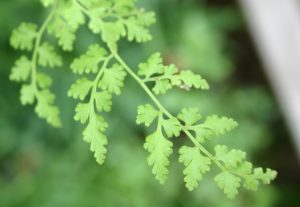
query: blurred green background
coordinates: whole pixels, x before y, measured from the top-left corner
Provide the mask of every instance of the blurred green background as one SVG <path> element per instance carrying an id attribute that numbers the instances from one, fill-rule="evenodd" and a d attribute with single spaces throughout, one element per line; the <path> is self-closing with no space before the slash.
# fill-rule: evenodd
<path id="1" fill-rule="evenodd" d="M 300 174 L 299 165 L 289 135 L 275 99 L 272 94 L 247 30 L 247 26 L 238 5 L 234 1 L 164 0 L 139 1 L 139 5 L 157 13 L 157 23 L 151 28 L 155 40 L 141 45 L 121 41 L 121 53 L 132 67 L 143 61 L 153 52 L 161 51 L 166 62 L 172 62 L 181 68 L 188 68 L 200 74 L 210 82 L 211 90 L 203 92 L 174 90 L 160 99 L 174 114 L 184 107 L 199 107 L 203 115 L 216 114 L 234 117 L 239 123 L 239 128 L 226 136 L 214 139 L 208 144 L 221 143 L 244 150 L 255 164 L 276 169 L 280 173 L 277 179 L 271 186 L 262 186 L 257 193 L 243 191 L 234 201 L 226 198 L 213 182 L 212 175 L 207 175 L 194 192 L 189 192 L 184 186 L 182 171 L 182 166 L 176 163 L 178 156 L 176 152 L 172 155 L 169 178 L 165 185 L 161 186 L 154 178 L 146 162 L 147 153 L 142 147 L 147 130 L 135 124 L 136 109 L 138 105 L 149 102 L 148 98 L 132 79 L 128 77 L 122 95 L 114 98 L 113 111 L 106 116 L 110 126 L 108 132 L 109 141 L 107 160 L 103 166 L 97 165 L 87 143 L 81 139 L 81 126 L 73 121 L 74 101 L 67 97 L 67 91 L 75 77 L 70 73 L 69 65 L 73 58 L 86 50 L 90 43 L 99 42 L 99 37 L 90 34 L 85 26 L 79 30 L 74 52 L 64 54 L 64 67 L 48 71 L 54 78 L 53 90 L 57 95 L 57 102 L 61 110 L 63 121 L 63 128 L 59 129 L 52 128 L 34 114 L 32 107 L 22 107 L 19 101 L 19 85 L 8 81 L 9 70 L 20 53 L 9 47 L 9 39 L 12 29 L 18 26 L 20 22 L 27 21 L 41 24 L 48 12 L 38 1 L 16 0 L 1 0 L 0 5 L 0 61 L 1 65 L 0 74 L 0 207 L 94 207 L 103 206 L 134 207 L 203 206 L 230 207 L 241 206 L 245 207 L 300 206 Z"/>

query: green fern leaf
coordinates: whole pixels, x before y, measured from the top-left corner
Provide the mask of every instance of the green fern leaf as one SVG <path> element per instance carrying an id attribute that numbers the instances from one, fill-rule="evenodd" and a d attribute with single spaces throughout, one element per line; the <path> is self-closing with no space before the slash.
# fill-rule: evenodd
<path id="1" fill-rule="evenodd" d="M 70 51 L 73 50 L 73 44 L 76 38 L 74 33 L 77 31 L 74 29 L 61 17 L 60 12 L 57 12 L 56 18 L 49 24 L 48 29 L 48 33 L 55 36 L 58 40 L 58 45 L 62 47 L 62 49 L 66 51 Z"/>
<path id="2" fill-rule="evenodd" d="M 103 164 L 103 163 L 105 159 L 105 155 L 107 151 L 106 147 L 107 143 L 108 143 L 107 138 L 103 133 L 103 132 L 108 126 L 108 125 L 101 116 L 92 113 L 90 116 L 90 119 L 88 124 L 86 128 L 83 132 L 83 134 L 84 140 L 90 144 L 90 149 L 93 153 L 94 151 L 94 156 L 96 160 L 99 164 Z"/>
<path id="3" fill-rule="evenodd" d="M 62 59 L 55 51 L 54 47 L 48 43 L 46 42 L 40 46 L 38 51 L 39 53 L 38 63 L 42 66 L 48 66 L 52 68 L 54 67 L 61 66 L 62 64 Z"/>
<path id="4" fill-rule="evenodd" d="M 239 164 L 235 170 L 235 172 L 236 172 L 241 175 L 250 175 L 252 172 L 252 167 L 253 169 L 252 163 L 248 162 L 249 161 L 245 161 L 243 162 L 240 164 Z"/>
<path id="5" fill-rule="evenodd" d="M 173 136 L 178 137 L 180 135 L 181 127 L 180 122 L 174 117 L 167 119 L 162 119 L 162 125 L 165 132 L 167 136 L 167 137 L 171 137 Z"/>
<path id="6" fill-rule="evenodd" d="M 106 50 L 98 45 L 91 45 L 88 49 L 86 53 L 75 59 L 71 65 L 71 69 L 72 69 L 74 73 L 82 74 L 85 73 L 89 73 L 91 72 L 96 73 L 98 70 L 98 65 L 100 62 L 105 60 L 107 54 Z"/>
<path id="7" fill-rule="evenodd" d="M 56 96 L 47 89 L 44 89 L 37 94 L 37 104 L 35 108 L 36 113 L 37 113 L 40 118 L 46 119 L 47 122 L 55 127 L 60 127 L 61 125 L 61 121 L 59 117 L 59 109 L 55 106 L 53 105 L 55 97 Z"/>
<path id="8" fill-rule="evenodd" d="M 78 1 L 67 1 L 63 7 L 62 16 L 65 21 L 67 22 L 69 27 L 74 31 L 76 31 L 80 25 L 84 24 L 85 22 L 85 18 L 83 13 L 80 8 L 80 7 L 77 2 Z"/>
<path id="9" fill-rule="evenodd" d="M 262 168 L 256 168 L 253 170 L 253 174 L 245 176 L 245 181 L 243 186 L 247 189 L 250 190 L 256 191 L 259 185 L 259 181 L 260 181 L 264 184 L 270 184 L 270 182 L 276 178 L 277 174 L 277 172 L 268 168 L 264 173 Z"/>
<path id="10" fill-rule="evenodd" d="M 164 183 L 167 178 L 168 171 L 167 166 L 169 165 L 169 161 L 168 157 L 172 154 L 172 146 L 173 146 L 172 142 L 166 139 L 163 135 L 160 130 L 157 130 L 157 131 L 147 137 L 144 146 L 145 149 L 149 151 L 150 155 L 149 155 L 147 160 L 149 165 L 152 166 L 152 171 L 158 181 L 162 184 Z"/>
<path id="11" fill-rule="evenodd" d="M 241 179 L 227 171 L 224 171 L 216 176 L 215 179 L 214 179 L 217 184 L 218 187 L 224 191 L 224 193 L 229 197 L 227 198 L 233 199 L 238 193 L 238 189 L 240 186 Z"/>
<path id="12" fill-rule="evenodd" d="M 144 78 L 146 79 L 155 74 L 159 74 L 163 73 L 163 69 L 162 60 L 160 53 L 155 53 L 148 59 L 146 63 L 142 63 L 138 66 L 139 68 L 138 75 L 146 77 Z"/>
<path id="13" fill-rule="evenodd" d="M 246 153 L 240 150 L 238 150 L 234 149 L 229 151 L 226 145 L 218 145 L 214 148 L 215 150 L 215 158 L 218 160 L 223 162 L 228 169 L 236 168 L 245 158 L 246 157 Z"/>
<path id="14" fill-rule="evenodd" d="M 105 41 L 111 49 L 116 50 L 117 46 L 116 44 L 119 39 L 123 36 L 125 36 L 126 32 L 124 25 L 120 22 L 122 21 L 116 21 L 118 22 L 110 23 L 112 22 L 102 23 L 102 37 L 103 41 Z"/>
<path id="15" fill-rule="evenodd" d="M 84 77 L 79 79 L 78 79 L 75 83 L 71 85 L 71 87 L 68 92 L 68 96 L 73 97 L 75 99 L 85 100 L 83 99 L 86 97 L 93 85 L 93 82 Z"/>
<path id="16" fill-rule="evenodd" d="M 121 65 L 115 64 L 109 69 L 105 69 L 104 72 L 103 76 L 99 83 L 99 87 L 101 87 L 101 88 L 117 95 L 120 95 L 121 91 L 121 88 L 124 84 L 124 80 L 126 76 L 126 73 Z"/>
<path id="17" fill-rule="evenodd" d="M 74 118 L 75 121 L 80 121 L 81 124 L 87 123 L 86 122 L 88 119 L 90 115 L 91 105 L 92 104 L 86 103 L 78 103 L 75 109 L 75 113 L 76 111 Z"/>
<path id="18" fill-rule="evenodd" d="M 136 122 L 138 124 L 144 123 L 146 127 L 149 127 L 156 118 L 158 117 L 159 113 L 160 112 L 155 109 L 154 109 L 152 105 L 148 104 L 144 105 L 142 105 L 138 107 L 138 112 Z"/>
<path id="19" fill-rule="evenodd" d="M 12 68 L 10 76 L 9 75 L 10 80 L 18 82 L 22 81 L 26 81 L 28 79 L 31 69 L 31 61 L 25 56 L 21 56 L 15 63 L 14 67 Z"/>
<path id="20" fill-rule="evenodd" d="M 30 105 L 34 103 L 35 97 L 35 89 L 33 85 L 32 84 L 28 85 L 24 85 L 26 84 L 22 85 L 20 92 L 21 96 L 20 94 L 20 100 L 22 105 Z"/>
<path id="21" fill-rule="evenodd" d="M 179 119 L 184 122 L 186 126 L 191 126 L 200 120 L 201 120 L 202 116 L 199 113 L 199 109 L 197 108 L 183 108 L 179 115 L 178 116 Z"/>
<path id="22" fill-rule="evenodd" d="M 188 70 L 183 70 L 185 71 L 181 71 L 180 74 L 172 76 L 170 78 L 173 85 L 182 86 L 180 87 L 188 88 L 188 89 L 193 87 L 197 89 L 201 89 L 205 90 L 209 89 L 209 86 L 206 80 L 204 79 L 199 75 L 194 74 L 192 71 Z"/>
<path id="23" fill-rule="evenodd" d="M 103 41 L 107 43 L 109 48 L 116 52 L 117 47 L 117 43 L 121 38 L 126 36 L 129 41 L 135 40 L 138 42 L 144 42 L 153 39 L 148 29 L 149 26 L 155 22 L 155 17 L 154 13 L 150 12 L 145 12 L 141 9 L 136 9 L 134 1 L 130 0 L 125 2 L 121 1 L 115 1 L 113 7 L 111 2 L 102 2 L 102 4 L 97 4 L 91 1 L 84 1 L 83 4 L 87 5 L 89 12 L 88 14 L 90 18 L 89 27 L 93 33 L 99 34 L 100 32 Z M 108 21 L 105 17 L 109 16 L 107 15 L 114 17 L 113 21 Z M 109 14 L 106 13 L 106 8 L 110 8 L 111 6 L 112 8 Z"/>
<path id="24" fill-rule="evenodd" d="M 181 88 L 188 89 L 192 88 L 201 89 L 208 89 L 209 87 L 207 81 L 200 76 L 195 74 L 191 70 L 187 70 L 181 71 L 178 75 L 178 70 L 174 64 L 166 66 L 163 65 L 161 56 L 159 53 L 155 53 L 148 59 L 146 63 L 140 63 L 139 68 L 138 75 L 145 77 L 143 82 L 154 81 L 155 83 L 153 90 L 156 95 L 165 93 L 174 86 L 177 86 Z"/>
<path id="25" fill-rule="evenodd" d="M 33 47 L 33 42 L 37 35 L 37 25 L 36 25 L 32 23 L 21 23 L 19 27 L 14 30 L 13 31 L 10 39 L 10 43 L 13 48 L 18 49 L 31 51 Z"/>
<path id="26" fill-rule="evenodd" d="M 95 94 L 95 98 L 96 106 L 98 112 L 103 112 L 101 111 L 109 112 L 111 110 L 112 102 L 112 96 L 109 92 L 105 91 L 101 91 L 103 92 L 98 92 Z"/>
<path id="27" fill-rule="evenodd" d="M 180 154 L 179 161 L 180 162 L 184 164 L 185 168 L 183 172 L 185 176 L 184 180 L 186 184 L 186 187 L 191 191 L 197 187 L 202 179 L 204 173 L 208 172 L 210 170 L 210 166 L 211 162 L 209 158 L 206 157 L 201 154 L 198 147 L 190 147 L 184 146 L 180 148 L 179 153 Z"/>
<path id="28" fill-rule="evenodd" d="M 152 37 L 148 29 L 144 27 L 144 22 L 140 21 L 136 18 L 134 17 L 130 17 L 125 21 L 125 25 L 127 29 L 128 33 L 127 34 L 127 39 L 130 41 L 136 40 L 138 42 L 144 42 L 148 41 L 152 39 Z"/>
<path id="29" fill-rule="evenodd" d="M 211 130 L 207 128 L 203 127 L 203 125 L 201 124 L 198 125 L 194 125 L 189 128 L 195 132 L 195 136 L 198 142 L 200 143 L 204 143 L 205 141 L 210 139 L 214 134 L 215 133 Z"/>
<path id="30" fill-rule="evenodd" d="M 196 139 L 201 143 L 202 143 L 209 139 L 214 135 L 218 136 L 226 133 L 232 130 L 238 126 L 237 122 L 230 118 L 224 117 L 219 118 L 218 116 L 214 115 L 210 116 L 208 116 L 204 122 L 205 123 L 194 125 L 189 127 L 189 129 L 194 131 L 196 135 Z"/>
<path id="31" fill-rule="evenodd" d="M 172 88 L 172 86 L 170 82 L 168 81 L 170 80 L 158 80 L 155 82 L 155 86 L 152 89 L 155 94 L 157 95 L 161 94 L 165 94 L 168 90 Z"/>
<path id="32" fill-rule="evenodd" d="M 203 126 L 207 128 L 212 130 L 216 135 L 222 135 L 232 130 L 238 126 L 237 122 L 230 118 L 224 117 L 219 118 L 218 116 L 214 115 L 207 117 L 205 123 L 204 121 Z"/>

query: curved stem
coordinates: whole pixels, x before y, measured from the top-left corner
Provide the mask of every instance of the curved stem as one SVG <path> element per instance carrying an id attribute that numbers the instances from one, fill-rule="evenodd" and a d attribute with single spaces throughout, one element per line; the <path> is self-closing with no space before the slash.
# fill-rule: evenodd
<path id="1" fill-rule="evenodd" d="M 166 114 L 169 118 L 173 117 L 167 110 L 164 106 L 160 104 L 160 103 L 154 95 L 150 90 L 136 74 L 131 70 L 119 55 L 115 53 L 116 54 L 113 54 L 116 59 L 125 69 L 139 84 L 149 96 L 152 100 L 158 107 L 158 108 L 162 110 L 164 114 Z"/>
<path id="2" fill-rule="evenodd" d="M 157 106 L 166 116 L 170 118 L 174 117 L 158 100 L 148 87 L 145 84 L 129 67 L 117 53 L 113 53 L 113 54 L 116 59 L 124 68 L 138 83 L 144 90 L 149 96 L 152 100 Z M 222 163 L 216 159 L 213 155 L 202 146 L 196 139 L 186 128 L 186 127 L 181 124 L 180 125 L 182 130 L 187 136 L 194 144 L 195 146 L 199 148 L 199 150 L 213 161 L 222 171 L 226 171 L 226 167 L 224 167 Z"/>
<path id="3" fill-rule="evenodd" d="M 36 76 L 37 67 L 38 50 L 40 46 L 42 37 L 47 27 L 54 15 L 55 11 L 56 8 L 58 4 L 58 0 L 56 0 L 51 10 L 51 11 L 41 27 L 40 28 L 37 34 L 37 35 L 34 46 L 33 51 L 31 63 L 31 84 L 32 84 L 34 88 L 35 94 L 37 97 L 38 91 Z"/>

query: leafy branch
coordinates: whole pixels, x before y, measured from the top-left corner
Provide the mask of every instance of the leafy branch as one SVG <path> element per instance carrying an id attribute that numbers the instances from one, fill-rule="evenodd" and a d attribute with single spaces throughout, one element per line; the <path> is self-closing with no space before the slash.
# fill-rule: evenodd
<path id="1" fill-rule="evenodd" d="M 55 98 L 55 96 L 49 89 L 52 83 L 52 79 L 45 73 L 37 72 L 37 66 L 40 65 L 46 67 L 54 67 L 63 65 L 61 57 L 56 54 L 53 46 L 46 42 L 42 43 L 42 38 L 47 27 L 54 15 L 57 5 L 57 1 L 55 1 L 52 10 L 39 30 L 37 30 L 37 25 L 30 23 L 22 23 L 18 28 L 13 31 L 10 41 L 12 46 L 17 49 L 32 51 L 31 61 L 26 55 L 21 56 L 16 62 L 10 75 L 10 80 L 18 82 L 24 82 L 21 88 L 21 94 L 20 98 L 23 105 L 30 105 L 36 102 L 35 110 L 39 117 L 43 118 L 50 124 L 56 127 L 61 127 L 61 121 L 59 117 L 59 109 L 53 105 Z M 30 83 L 26 83 L 30 79 Z"/>
<path id="2" fill-rule="evenodd" d="M 276 171 L 268 169 L 264 173 L 262 168 L 253 168 L 251 163 L 245 160 L 246 153 L 240 150 L 228 150 L 226 146 L 217 145 L 215 148 L 215 155 L 209 152 L 201 143 L 213 135 L 222 135 L 238 126 L 234 120 L 224 117 L 220 118 L 215 115 L 208 117 L 204 123 L 199 125 L 193 125 L 201 119 L 201 116 L 195 108 L 188 109 L 184 108 L 177 118 L 170 113 L 159 101 L 156 97 L 146 85 L 144 81 L 133 72 L 119 55 L 115 53 L 114 57 L 137 82 L 142 87 L 158 108 L 157 112 L 151 105 L 139 106 L 137 121 L 138 124 L 143 123 L 148 127 L 152 123 L 156 116 L 158 116 L 158 124 L 156 132 L 146 138 L 146 142 L 144 146 L 151 154 L 148 158 L 149 165 L 153 165 L 153 172 L 161 183 L 165 182 L 167 172 L 166 167 L 169 162 L 167 158 L 172 152 L 172 143 L 165 139 L 161 131 L 161 127 L 163 126 L 168 137 L 177 136 L 181 130 L 188 137 L 193 144 L 193 147 L 183 146 L 179 151 L 180 156 L 179 161 L 183 163 L 186 167 L 184 171 L 185 177 L 186 187 L 191 190 L 198 186 L 199 182 L 202 178 L 203 174 L 209 171 L 211 162 L 215 163 L 221 171 L 215 178 L 217 184 L 229 198 L 234 198 L 238 192 L 242 177 L 244 180 L 244 188 L 251 190 L 257 190 L 260 180 L 265 184 L 269 184 L 277 175 Z M 153 153 L 157 147 L 161 153 L 155 152 L 156 159 L 153 159 Z M 205 81 L 199 79 L 199 83 L 200 81 L 207 89 Z M 196 137 L 192 135 L 191 131 L 196 131 Z M 168 119 L 164 121 L 163 116 L 164 114 Z"/>
<path id="3" fill-rule="evenodd" d="M 213 153 L 206 149 L 205 142 L 216 136 L 224 135 L 238 126 L 237 122 L 230 118 L 214 115 L 203 118 L 197 108 L 183 108 L 179 114 L 173 115 L 161 104 L 157 97 L 176 87 L 186 90 L 197 89 L 205 90 L 210 89 L 207 81 L 190 70 L 180 70 L 174 65 L 164 65 L 160 53 L 155 53 L 144 63 L 139 64 L 137 73 L 131 69 L 118 53 L 118 43 L 121 38 L 125 38 L 129 41 L 146 42 L 152 38 L 148 27 L 155 22 L 155 16 L 153 12 L 148 12 L 135 6 L 135 0 L 68 0 L 64 1 L 50 0 L 40 0 L 45 7 L 52 6 L 51 12 L 39 30 L 35 24 L 29 23 L 22 23 L 13 33 L 11 39 L 11 45 L 17 49 L 33 51 L 31 60 L 24 56 L 17 60 L 10 76 L 10 80 L 27 82 L 30 75 L 30 84 L 23 84 L 21 91 L 21 104 L 33 104 L 36 99 L 37 104 L 35 109 L 39 116 L 55 126 L 60 126 L 59 112 L 57 107 L 53 105 L 54 96 L 49 89 L 52 81 L 50 77 L 37 71 L 37 65 L 49 67 L 56 67 L 62 64 L 60 56 L 55 53 L 53 46 L 46 42 L 41 43 L 43 34 L 47 30 L 49 34 L 56 37 L 59 45 L 63 50 L 68 51 L 72 50 L 79 26 L 87 23 L 91 32 L 100 35 L 103 42 L 107 45 L 107 49 L 97 44 L 90 45 L 85 53 L 74 59 L 71 65 L 72 72 L 80 76 L 70 87 L 67 95 L 78 101 L 75 110 L 74 120 L 84 124 L 83 139 L 89 144 L 96 160 L 100 165 L 104 162 L 107 150 L 108 139 L 105 134 L 108 125 L 102 113 L 111 111 L 113 95 L 120 95 L 127 74 L 133 78 L 150 98 L 155 105 L 147 104 L 139 106 L 136 120 L 137 124 L 143 124 L 148 127 L 156 123 L 156 130 L 146 137 L 144 147 L 149 153 L 148 162 L 156 179 L 162 184 L 166 181 L 168 173 L 169 158 L 173 152 L 173 146 L 172 137 L 185 136 L 191 141 L 192 146 L 184 145 L 179 150 L 179 162 L 184 165 L 183 175 L 186 187 L 190 190 L 197 188 L 205 173 L 210 172 L 213 163 L 220 171 L 214 178 L 217 185 L 231 199 L 237 195 L 240 186 L 250 190 L 256 190 L 260 183 L 268 184 L 275 179 L 277 172 L 270 169 L 254 168 L 252 164 L 246 160 L 246 153 L 237 149 L 230 149 L 223 145 L 216 145 Z M 148 86 L 147 83 L 152 83 L 153 87 Z"/>

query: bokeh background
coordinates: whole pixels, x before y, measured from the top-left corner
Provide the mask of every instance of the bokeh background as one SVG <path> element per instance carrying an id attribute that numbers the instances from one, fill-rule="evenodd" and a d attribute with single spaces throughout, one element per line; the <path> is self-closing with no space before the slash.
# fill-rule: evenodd
<path id="1" fill-rule="evenodd" d="M 261 187 L 257 193 L 242 191 L 235 200 L 228 200 L 214 183 L 211 175 L 207 175 L 194 192 L 189 192 L 184 186 L 182 171 L 182 166 L 175 161 L 179 158 L 176 152 L 172 155 L 168 182 L 162 186 L 155 180 L 146 161 L 147 154 L 142 146 L 148 130 L 135 124 L 136 109 L 138 105 L 149 102 L 148 98 L 133 80 L 128 76 L 122 95 L 114 98 L 112 112 L 107 115 L 107 119 L 110 124 L 108 131 L 109 142 L 107 160 L 103 166 L 99 166 L 95 161 L 87 143 L 82 140 L 81 133 L 82 127 L 73 121 L 74 101 L 67 97 L 67 91 L 75 77 L 70 73 L 69 65 L 73 58 L 86 50 L 89 44 L 99 42 L 99 37 L 92 35 L 85 26 L 79 30 L 74 52 L 64 54 L 64 67 L 48 71 L 54 78 L 53 90 L 57 95 L 57 103 L 60 107 L 63 120 L 63 128 L 59 129 L 52 128 L 34 114 L 32 107 L 22 107 L 19 101 L 19 85 L 8 81 L 10 69 L 20 53 L 13 50 L 9 45 L 9 37 L 13 28 L 17 27 L 22 20 L 41 24 L 48 12 L 38 1 L 14 0 L 1 0 L 0 5 L 0 139 L 0 207 L 108 207 L 112 206 L 125 207 L 166 207 L 170 206 L 187 207 L 200 206 L 219 207 L 271 207 L 275 206 L 294 207 L 300 206 L 300 177 L 299 160 L 286 123 L 273 93 L 255 48 L 242 11 L 236 1 L 172 0 L 140 0 L 139 5 L 157 13 L 157 23 L 151 28 L 155 40 L 148 43 L 139 45 L 134 43 L 120 42 L 121 53 L 132 67 L 143 61 L 153 52 L 161 51 L 166 63 L 174 63 L 181 68 L 188 68 L 200 74 L 210 82 L 211 90 L 202 92 L 173 90 L 161 99 L 165 106 L 175 113 L 183 107 L 199 107 L 202 115 L 216 114 L 232 117 L 239 122 L 239 127 L 224 137 L 214 138 L 209 145 L 224 143 L 233 148 L 240 148 L 248 153 L 248 158 L 257 165 L 276 169 L 279 173 L 277 180 L 271 185 Z"/>

